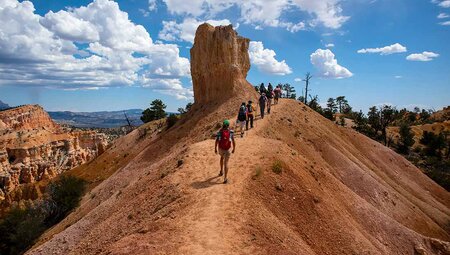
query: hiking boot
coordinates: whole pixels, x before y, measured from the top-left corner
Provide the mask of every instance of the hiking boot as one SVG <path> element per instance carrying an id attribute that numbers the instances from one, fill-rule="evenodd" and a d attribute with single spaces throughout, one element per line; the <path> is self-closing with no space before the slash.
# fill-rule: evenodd
<path id="1" fill-rule="evenodd" d="M 241 138 L 245 137 L 244 136 L 244 132 L 241 133 Z"/>
<path id="2" fill-rule="evenodd" d="M 228 179 L 224 179 L 224 180 L 223 184 L 227 184 L 228 183 Z"/>

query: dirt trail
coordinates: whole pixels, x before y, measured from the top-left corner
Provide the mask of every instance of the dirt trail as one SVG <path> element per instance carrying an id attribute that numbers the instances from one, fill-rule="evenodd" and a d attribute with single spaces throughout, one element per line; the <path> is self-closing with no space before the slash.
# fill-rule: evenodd
<path id="1" fill-rule="evenodd" d="M 177 221 L 183 231 L 182 236 L 187 237 L 179 251 L 183 254 L 214 254 L 247 253 L 253 250 L 246 242 L 247 236 L 243 234 L 242 228 L 245 224 L 247 211 L 245 207 L 245 201 L 242 197 L 246 182 L 254 172 L 249 171 L 259 159 L 257 154 L 264 145 L 264 139 L 255 135 L 258 131 L 263 129 L 270 120 L 270 115 L 266 115 L 265 119 L 257 118 L 254 123 L 254 128 L 245 132 L 244 138 L 240 138 L 240 132 L 235 129 L 236 151 L 231 157 L 229 164 L 229 184 L 223 185 L 223 177 L 218 176 L 220 168 L 219 163 L 220 156 L 214 153 L 214 140 L 208 140 L 192 145 L 187 158 L 187 166 L 177 178 L 180 182 L 191 183 L 187 190 L 196 200 L 192 202 L 196 204 L 192 210 Z"/>

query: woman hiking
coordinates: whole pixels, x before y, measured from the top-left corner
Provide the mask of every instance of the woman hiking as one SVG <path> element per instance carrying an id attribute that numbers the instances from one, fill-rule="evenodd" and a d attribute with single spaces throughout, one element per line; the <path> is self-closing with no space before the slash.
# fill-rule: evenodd
<path id="1" fill-rule="evenodd" d="M 252 101 L 250 100 L 247 105 L 247 116 L 246 126 L 246 130 L 248 130 L 249 126 L 249 122 L 250 124 L 250 128 L 253 128 L 254 113 L 256 109 L 255 108 L 252 104 Z"/>
<path id="2" fill-rule="evenodd" d="M 240 132 L 242 138 L 244 135 L 244 128 L 246 125 L 246 121 L 248 117 L 247 109 L 246 104 L 247 103 L 243 102 L 240 107 L 239 110 L 237 118 L 236 125 L 238 127 L 240 127 Z"/>
<path id="3" fill-rule="evenodd" d="M 258 102 L 260 109 L 261 119 L 264 119 L 265 110 L 265 106 L 266 106 L 268 100 L 265 94 L 266 93 L 262 93 L 260 97 Z"/>
<path id="4" fill-rule="evenodd" d="M 234 137 L 234 133 L 229 127 L 230 123 L 228 120 L 224 120 L 223 125 L 221 129 L 218 133 L 216 137 L 215 148 L 215 154 L 219 153 L 220 157 L 220 169 L 219 176 L 224 175 L 224 184 L 228 183 L 228 178 L 227 180 L 228 172 L 228 163 L 231 153 L 235 152 L 235 146 L 236 148 Z M 230 154 L 231 147 L 232 149 Z"/>

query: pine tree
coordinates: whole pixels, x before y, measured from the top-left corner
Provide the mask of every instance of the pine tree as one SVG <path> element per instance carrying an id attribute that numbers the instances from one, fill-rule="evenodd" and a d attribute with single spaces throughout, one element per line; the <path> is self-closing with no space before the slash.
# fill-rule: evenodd
<path id="1" fill-rule="evenodd" d="M 167 113 L 165 112 L 165 108 L 167 107 L 160 99 L 156 99 L 151 102 L 150 108 L 145 109 L 142 113 L 141 120 L 145 123 L 155 120 L 161 119 L 166 117 Z"/>
<path id="2" fill-rule="evenodd" d="M 414 135 L 411 131 L 410 125 L 408 123 L 404 122 L 400 125 L 399 135 L 400 135 L 398 147 L 399 152 L 405 154 L 409 153 L 409 150 L 412 145 L 414 145 Z"/>

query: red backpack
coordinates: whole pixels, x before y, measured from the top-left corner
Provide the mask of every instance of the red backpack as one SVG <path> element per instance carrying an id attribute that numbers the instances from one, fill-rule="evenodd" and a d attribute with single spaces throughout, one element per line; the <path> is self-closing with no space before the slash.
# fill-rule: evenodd
<path id="1" fill-rule="evenodd" d="M 227 150 L 231 148 L 231 138 L 230 140 L 231 133 L 229 129 L 222 129 L 220 132 L 219 148 L 225 150 Z"/>

